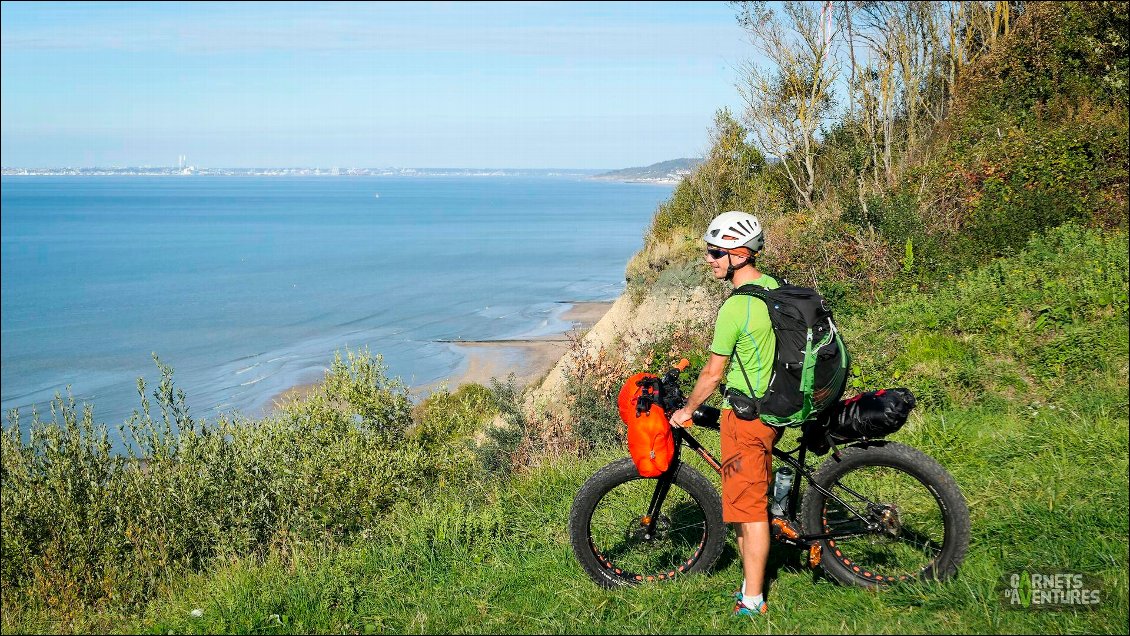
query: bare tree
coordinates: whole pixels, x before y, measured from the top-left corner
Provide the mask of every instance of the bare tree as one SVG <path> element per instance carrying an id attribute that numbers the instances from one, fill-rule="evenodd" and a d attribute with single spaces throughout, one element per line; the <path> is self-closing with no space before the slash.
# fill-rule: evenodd
<path id="1" fill-rule="evenodd" d="M 915 148 L 922 132 L 937 122 L 943 114 L 939 106 L 945 93 L 944 57 L 946 49 L 944 45 L 944 4 L 925 0 L 913 0 L 901 2 L 862 2 L 857 4 L 861 27 L 857 32 L 880 68 L 893 70 L 893 112 L 899 119 L 902 133 L 897 141 L 905 153 Z M 891 165 L 888 161 L 885 165 L 890 178 Z"/>
<path id="2" fill-rule="evenodd" d="M 836 19 L 844 35 L 842 47 L 850 60 L 848 117 L 871 150 L 870 165 L 874 187 L 888 186 L 900 171 L 897 164 L 920 149 L 922 136 L 942 119 L 952 106 L 956 86 L 965 68 L 993 46 L 999 36 L 1007 33 L 1012 21 L 1023 5 L 1017 1 L 962 0 L 955 2 L 937 2 L 922 0 L 891 2 L 844 0 L 836 3 Z M 861 52 L 867 63 L 857 62 Z M 860 180 L 861 195 L 865 184 Z"/>
<path id="3" fill-rule="evenodd" d="M 947 106 L 951 106 L 954 95 L 953 91 L 961 77 L 963 70 L 992 48 L 1000 37 L 1006 36 L 1011 30 L 1013 21 L 1024 10 L 1024 3 L 1018 0 L 1002 1 L 961 0 L 947 3 L 947 63 L 949 92 Z"/>
<path id="4" fill-rule="evenodd" d="M 771 158 L 779 160 L 801 206 L 812 207 L 816 187 L 820 141 L 816 136 L 831 117 L 832 89 L 839 71 L 838 58 L 850 63 L 846 86 L 848 99 L 842 120 L 867 158 L 854 165 L 858 198 L 866 217 L 868 193 L 893 186 L 907 161 L 930 146 L 922 141 L 951 108 L 966 67 L 991 50 L 1001 36 L 1006 35 L 1025 4 L 1019 0 L 895 1 L 851 0 L 800 2 L 791 0 L 781 3 L 735 2 L 739 20 L 767 64 L 763 68 L 749 61 L 743 66 L 738 87 L 746 106 L 743 117 L 759 147 Z"/>
<path id="5" fill-rule="evenodd" d="M 801 205 L 812 208 L 816 181 L 816 157 L 819 146 L 816 136 L 832 108 L 832 87 L 838 68 L 832 58 L 832 6 L 830 2 L 820 4 L 789 0 L 782 3 L 779 12 L 764 2 L 737 2 L 739 23 L 748 31 L 755 46 L 773 65 L 769 69 L 761 68 L 752 62 L 744 63 L 738 87 L 746 106 L 744 118 L 764 154 L 780 161 Z"/>

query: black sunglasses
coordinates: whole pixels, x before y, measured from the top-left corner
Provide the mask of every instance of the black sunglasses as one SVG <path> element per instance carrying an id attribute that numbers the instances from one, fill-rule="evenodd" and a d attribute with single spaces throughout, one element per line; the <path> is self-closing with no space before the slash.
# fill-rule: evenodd
<path id="1" fill-rule="evenodd" d="M 706 249 L 706 254 L 710 256 L 712 259 L 717 260 L 730 253 L 729 250 L 717 248 L 713 248 L 708 246 Z"/>

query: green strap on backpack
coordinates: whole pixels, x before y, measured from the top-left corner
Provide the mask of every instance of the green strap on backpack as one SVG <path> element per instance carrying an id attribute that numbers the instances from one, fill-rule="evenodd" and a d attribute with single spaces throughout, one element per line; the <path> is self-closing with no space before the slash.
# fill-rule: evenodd
<path id="1" fill-rule="evenodd" d="M 757 402 L 762 422 L 776 426 L 798 426 L 815 417 L 842 396 L 847 380 L 850 358 L 824 299 L 813 289 L 785 283 L 775 289 L 749 284 L 737 288 L 730 295 L 747 295 L 761 299 L 766 305 L 777 342 L 773 366 L 766 392 Z M 735 355 L 747 385 L 751 386 L 740 358 Z"/>

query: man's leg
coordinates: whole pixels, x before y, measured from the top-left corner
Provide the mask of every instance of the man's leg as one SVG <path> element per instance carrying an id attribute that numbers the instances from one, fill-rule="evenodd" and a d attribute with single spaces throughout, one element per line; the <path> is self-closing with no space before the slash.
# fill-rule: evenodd
<path id="1" fill-rule="evenodd" d="M 721 449 L 724 458 L 722 488 L 723 518 L 734 524 L 739 548 L 742 558 L 745 597 L 753 598 L 763 594 L 765 583 L 764 579 L 770 544 L 768 504 L 768 493 L 772 462 L 772 450 L 778 432 L 759 421 L 741 421 L 728 409 L 723 411 Z"/>
<path id="2" fill-rule="evenodd" d="M 743 593 L 747 596 L 756 596 L 763 593 L 764 583 L 764 578 L 770 546 L 769 525 L 767 521 L 735 523 L 738 547 L 742 557 L 743 573 L 746 587 Z"/>

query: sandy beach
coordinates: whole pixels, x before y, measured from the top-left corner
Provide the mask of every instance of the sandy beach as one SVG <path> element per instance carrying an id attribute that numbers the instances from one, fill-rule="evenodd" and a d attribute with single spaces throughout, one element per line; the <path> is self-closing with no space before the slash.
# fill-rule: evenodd
<path id="1" fill-rule="evenodd" d="M 520 340 L 456 341 L 449 342 L 466 356 L 466 364 L 458 375 L 411 389 L 413 395 L 425 396 L 444 385 L 451 391 L 466 383 L 489 384 L 491 377 L 505 381 L 512 372 L 515 376 L 516 384 L 523 387 L 543 377 L 569 348 L 575 334 L 579 334 L 590 328 L 606 314 L 614 301 L 601 302 L 572 302 L 570 308 L 560 317 L 572 325 L 570 330 L 559 334 Z M 317 383 L 294 386 L 275 396 L 272 400 L 275 408 L 293 399 L 308 395 Z"/>
<path id="2" fill-rule="evenodd" d="M 521 340 L 505 340 L 453 342 L 467 357 L 467 366 L 459 376 L 419 388 L 424 394 L 444 383 L 452 390 L 466 383 L 488 384 L 492 376 L 504 381 L 510 373 L 514 373 L 516 382 L 520 386 L 525 386 L 545 375 L 570 347 L 572 340 L 568 331 L 557 335 Z M 562 319 L 572 323 L 571 331 L 579 333 L 591 327 L 604 316 L 612 305 L 612 301 L 568 303 L 572 306 L 562 315 Z"/>

